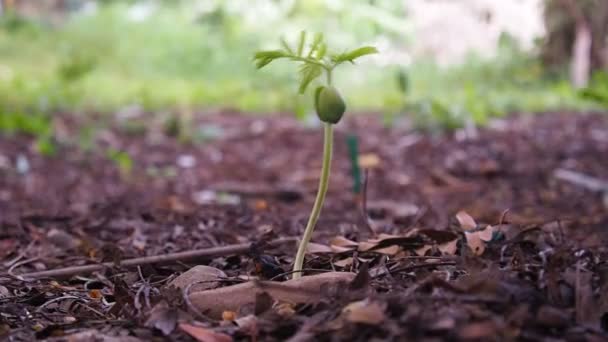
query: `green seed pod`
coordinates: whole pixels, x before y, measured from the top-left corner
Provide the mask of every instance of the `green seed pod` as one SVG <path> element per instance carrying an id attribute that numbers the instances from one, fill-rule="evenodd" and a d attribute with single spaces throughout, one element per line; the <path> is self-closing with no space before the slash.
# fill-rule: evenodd
<path id="1" fill-rule="evenodd" d="M 345 103 L 336 88 L 320 86 L 315 90 L 314 99 L 315 107 L 317 114 L 321 121 L 333 124 L 338 123 L 342 117 L 346 109 Z"/>

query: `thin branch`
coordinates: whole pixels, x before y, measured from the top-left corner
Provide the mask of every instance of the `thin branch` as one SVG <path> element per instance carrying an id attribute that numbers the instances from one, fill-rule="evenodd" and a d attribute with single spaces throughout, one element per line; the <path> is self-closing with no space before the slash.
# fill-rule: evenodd
<path id="1" fill-rule="evenodd" d="M 165 264 L 177 261 L 183 261 L 196 259 L 206 257 L 216 257 L 237 254 L 247 253 L 250 248 L 250 243 L 240 244 L 194 250 L 160 255 L 143 257 L 124 260 L 118 265 L 121 267 L 131 268 L 143 265 L 160 264 Z M 106 262 L 106 263 L 69 267 L 44 271 L 21 274 L 16 276 L 24 280 L 31 280 L 45 278 L 52 278 L 67 277 L 75 275 L 90 273 L 103 270 L 105 268 L 111 268 L 115 266 L 115 262 Z M 298 238 L 289 237 L 275 240 L 268 243 L 267 246 L 276 246 L 289 243 L 296 242 Z"/>

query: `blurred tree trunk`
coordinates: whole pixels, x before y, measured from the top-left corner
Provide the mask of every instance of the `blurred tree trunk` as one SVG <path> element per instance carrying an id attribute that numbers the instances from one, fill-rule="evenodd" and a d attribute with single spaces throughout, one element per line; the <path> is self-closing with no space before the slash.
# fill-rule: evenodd
<path id="1" fill-rule="evenodd" d="M 66 0 L 0 0 L 1 9 L 0 14 L 11 12 L 21 17 L 44 21 L 54 24 L 59 24 L 64 21 L 67 15 L 67 11 Z"/>
<path id="2" fill-rule="evenodd" d="M 604 0 L 546 0 L 544 19 L 547 32 L 542 48 L 541 54 L 545 63 L 551 67 L 558 68 L 570 64 L 570 73 L 573 84 L 577 87 L 585 86 L 592 72 L 601 69 L 608 69 L 608 1 Z"/>
<path id="3" fill-rule="evenodd" d="M 14 0 L 0 0 L 0 15 L 2 15 L 13 10 L 14 6 Z"/>

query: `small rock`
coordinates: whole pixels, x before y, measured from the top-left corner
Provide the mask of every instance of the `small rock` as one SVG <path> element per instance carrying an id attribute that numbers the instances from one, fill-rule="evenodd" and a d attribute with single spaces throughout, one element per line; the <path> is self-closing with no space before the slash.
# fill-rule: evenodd
<path id="1" fill-rule="evenodd" d="M 203 265 L 198 265 L 183 273 L 169 283 L 169 286 L 174 286 L 182 290 L 184 290 L 191 284 L 197 283 L 191 286 L 189 290 L 190 293 L 211 289 L 217 287 L 219 284 L 218 279 L 228 277 L 223 271 L 216 268 Z"/>

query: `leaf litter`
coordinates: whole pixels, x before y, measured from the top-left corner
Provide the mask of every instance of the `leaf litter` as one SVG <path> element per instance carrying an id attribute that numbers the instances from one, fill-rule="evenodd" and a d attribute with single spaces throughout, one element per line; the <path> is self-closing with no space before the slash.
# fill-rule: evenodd
<path id="1" fill-rule="evenodd" d="M 603 194 L 595 185 L 608 181 L 608 170 L 600 157 L 608 152 L 608 141 L 595 139 L 590 132 L 608 128 L 608 119 L 600 115 L 574 116 L 558 114 L 507 118 L 500 130 L 482 129 L 476 137 L 461 139 L 449 134 L 433 137 L 410 132 L 405 124 L 386 129 L 375 117 L 365 115 L 348 120 L 336 130 L 336 160 L 326 207 L 309 248 L 305 267 L 307 274 L 331 277 L 331 271 L 352 275 L 340 282 L 322 281 L 308 287 L 288 281 L 295 245 L 264 246 L 264 241 L 299 235 L 314 197 L 316 179 L 310 175 L 320 143 L 315 134 L 291 119 L 280 117 L 258 118 L 227 113 L 206 117 L 200 122 L 235 134 L 219 136 L 203 145 L 185 145 L 159 132 L 159 126 L 146 122 L 137 137 L 111 122 L 97 134 L 99 144 L 127 153 L 133 165 L 128 176 L 102 151 L 85 154 L 66 142 L 59 151 L 70 158 L 43 157 L 30 151 L 31 136 L 0 136 L 0 153 L 7 164 L 0 176 L 0 338 L 19 340 L 92 340 L 140 341 L 157 340 L 211 341 L 404 340 L 604 340 L 608 338 L 608 276 L 606 258 L 608 212 Z M 124 259 L 256 242 L 255 254 L 250 251 L 127 268 L 119 265 Z M 351 191 L 350 166 L 345 140 L 352 133 L 358 134 L 362 164 L 368 168 L 366 223 L 362 221 L 360 203 Z M 102 262 L 110 265 L 91 273 L 31 280 L 20 280 L 19 274 Z M 75 135 L 86 119 L 64 114 L 53 117 Z M 243 291 L 200 301 L 196 299 L 235 288 Z M 205 265 L 211 272 L 196 276 L 192 267 Z M 262 122 L 271 135 L 248 129 Z M 227 300 L 246 297 L 230 307 Z M 29 170 L 23 172 L 23 160 L 27 160 Z"/>

